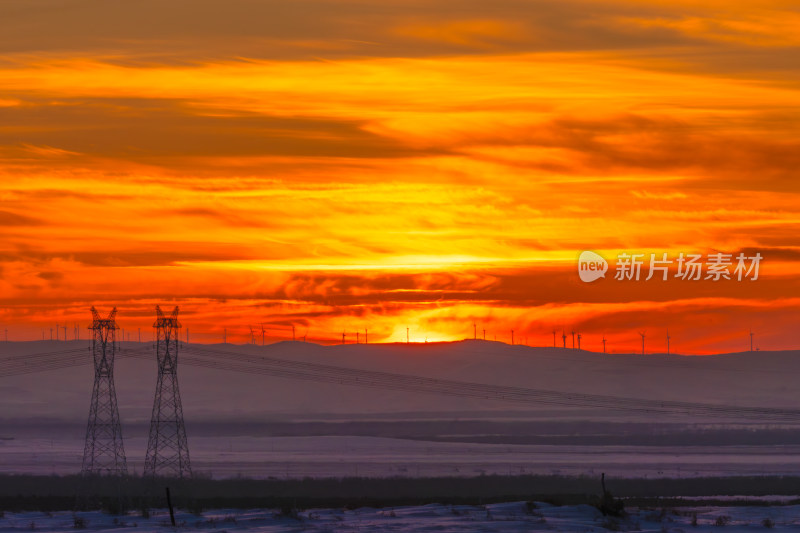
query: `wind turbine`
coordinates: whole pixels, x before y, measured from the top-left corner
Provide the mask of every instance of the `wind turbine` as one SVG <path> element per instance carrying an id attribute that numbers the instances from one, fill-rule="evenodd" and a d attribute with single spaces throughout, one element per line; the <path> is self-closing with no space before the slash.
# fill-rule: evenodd
<path id="1" fill-rule="evenodd" d="M 668 328 L 667 331 L 667 338 L 666 336 L 667 342 L 667 355 L 671 354 L 670 353 L 670 337 Z"/>
<path id="2" fill-rule="evenodd" d="M 563 348 L 566 348 L 566 337 L 567 337 L 564 331 L 562 329 L 562 338 Z"/>
<path id="3" fill-rule="evenodd" d="M 306 330 L 302 338 L 303 338 L 303 342 L 306 342 L 306 338 L 308 330 L 308 328 L 306 328 Z"/>
<path id="4" fill-rule="evenodd" d="M 556 331 L 554 328 L 553 332 L 554 348 L 556 347 Z"/>
<path id="5" fill-rule="evenodd" d="M 575 347 L 575 334 L 574 330 L 571 331 L 572 341 L 572 348 L 574 351 Z"/>
<path id="6" fill-rule="evenodd" d="M 754 334 L 751 329 L 749 334 L 750 338 L 750 350 L 752 353 L 753 349 L 753 338 Z"/>
<path id="7" fill-rule="evenodd" d="M 262 346 L 266 345 L 265 344 L 265 332 L 264 323 L 261 323 L 262 342 Z"/>
<path id="8" fill-rule="evenodd" d="M 578 350 L 582 349 L 580 347 L 581 335 L 579 332 L 577 336 L 578 344 Z"/>
<path id="9" fill-rule="evenodd" d="M 645 353 L 644 342 L 645 337 L 645 333 L 641 332 L 639 332 L 640 337 L 641 335 L 642 343 L 642 355 L 646 354 Z"/>
<path id="10" fill-rule="evenodd" d="M 604 334 L 602 338 L 603 348 L 603 352 L 605 355 L 606 351 L 606 340 L 604 336 Z"/>

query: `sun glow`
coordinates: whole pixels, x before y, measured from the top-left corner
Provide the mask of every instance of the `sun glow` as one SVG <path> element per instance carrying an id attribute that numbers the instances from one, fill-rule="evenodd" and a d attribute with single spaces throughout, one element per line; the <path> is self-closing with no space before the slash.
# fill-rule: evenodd
<path id="1" fill-rule="evenodd" d="M 247 35 L 225 33 L 224 27 L 249 27 L 251 20 L 271 21 L 269 2 L 257 6 L 233 0 L 219 15 L 228 25 L 191 12 L 181 35 L 134 24 L 143 7 L 119 5 L 112 27 L 87 28 L 94 14 L 79 6 L 61 16 L 11 8 L 0 68 L 0 287 L 10 338 L 38 338 L 53 325 L 87 321 L 87 308 L 117 305 L 126 328 L 146 326 L 156 302 L 175 302 L 198 341 L 248 340 L 247 321 L 272 324 L 277 341 L 295 326 L 320 342 L 341 342 L 342 330 L 369 330 L 372 341 L 405 342 L 434 342 L 472 338 L 475 328 L 508 343 L 512 329 L 530 344 L 553 345 L 553 331 L 580 329 L 593 350 L 603 335 L 620 349 L 636 349 L 639 329 L 669 328 L 678 349 L 693 353 L 745 349 L 748 329 L 757 328 L 765 349 L 793 347 L 790 332 L 800 315 L 798 270 L 800 214 L 796 181 L 800 77 L 796 64 L 797 15 L 780 2 L 763 4 L 668 2 L 542 2 L 528 13 L 516 3 L 499 2 L 490 11 L 459 18 L 443 3 L 431 2 L 424 15 L 396 3 L 379 11 L 311 0 L 320 22 L 311 26 L 305 10 L 284 5 L 285 24 L 278 28 L 266 22 Z M 579 283 L 575 267 L 583 249 L 611 257 L 625 251 L 670 252 L 760 251 L 765 258 L 761 278 L 755 284 Z"/>

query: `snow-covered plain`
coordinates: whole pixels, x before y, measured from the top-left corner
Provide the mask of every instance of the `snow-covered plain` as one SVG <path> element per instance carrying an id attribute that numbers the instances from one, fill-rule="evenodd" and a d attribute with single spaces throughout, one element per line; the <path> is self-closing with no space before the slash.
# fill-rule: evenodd
<path id="1" fill-rule="evenodd" d="M 294 517 L 275 510 L 215 510 L 196 515 L 178 511 L 176 517 L 179 531 L 243 531 L 271 533 L 307 531 L 422 532 L 601 532 L 610 530 L 650 532 L 709 532 L 796 531 L 800 526 L 800 506 L 763 507 L 755 506 L 727 507 L 692 507 L 668 509 L 630 509 L 629 515 L 623 518 L 604 517 L 598 510 L 588 505 L 556 506 L 538 502 L 530 506 L 525 501 L 477 506 L 433 504 L 413 507 L 344 509 L 319 509 L 299 511 Z M 171 530 L 168 512 L 162 509 L 151 512 L 149 519 L 135 514 L 118 517 L 95 512 L 85 513 L 6 513 L 0 520 L 0 532 L 27 531 L 74 532 L 76 524 L 94 532 L 111 531 L 141 532 Z"/>
<path id="2" fill-rule="evenodd" d="M 800 446 L 680 446 L 577 446 L 492 444 L 424 441 L 358 436 L 268 437 L 227 436 L 190 438 L 193 469 L 216 478 L 245 476 L 258 478 L 351 477 L 415 477 L 544 474 L 575 475 L 599 475 L 600 470 L 613 477 L 691 477 L 729 475 L 800 475 Z M 55 474 L 71 474 L 79 471 L 83 448 L 82 439 L 64 439 L 56 436 L 52 439 L 18 439 L 0 442 L 0 473 Z M 126 439 L 129 468 L 141 474 L 146 442 L 145 437 Z"/>
<path id="3" fill-rule="evenodd" d="M 279 378 L 187 367 L 179 373 L 194 470 L 218 478 L 239 476 L 288 478 L 361 476 L 374 477 L 477 476 L 483 474 L 606 474 L 611 477 L 683 477 L 754 474 L 797 475 L 800 471 L 800 443 L 796 436 L 797 424 L 728 419 L 716 420 L 547 405 L 511 405 L 496 401 L 293 381 Z M 796 377 L 800 371 L 800 352 L 748 353 L 702 357 L 615 355 L 474 341 L 436 345 L 319 346 L 305 343 L 281 343 L 267 347 L 226 345 L 218 348 L 230 351 L 366 369 L 493 384 L 641 398 L 795 409 L 800 403 Z M 608 519 L 591 506 L 556 506 L 520 502 L 479 506 L 428 505 L 415 507 L 303 510 L 295 518 L 273 510 L 216 510 L 197 515 L 178 512 L 179 530 L 252 531 L 565 531 L 742 531 L 800 529 L 800 506 L 744 506 L 667 509 L 631 509 L 628 518 Z M 91 383 L 91 366 L 0 379 L 0 473 L 73 474 L 79 470 Z M 369 420 L 393 424 L 474 419 L 484 421 L 514 420 L 532 424 L 565 423 L 549 435 L 559 437 L 576 435 L 574 442 L 554 444 L 489 442 L 481 438 L 499 436 L 489 433 L 461 435 L 443 430 L 402 438 L 379 426 L 374 433 L 348 433 L 333 423 L 354 424 Z M 155 378 L 154 363 L 121 357 L 117 364 L 116 381 L 129 467 L 141 473 Z M 94 531 L 150 531 L 168 529 L 168 513 L 160 509 L 147 518 L 135 515 L 116 517 L 96 512 L 78 514 L 79 523 L 71 513 L 4 513 L 0 520 L 0 531 L 74 531 L 77 524 Z M 695 443 L 687 432 L 678 444 L 626 442 L 625 424 L 639 424 L 650 436 L 693 426 L 726 430 L 737 425 L 736 442 Z M 303 425 L 322 422 L 331 425 L 331 432 L 284 434 L 273 430 L 274 421 Z M 1 356 L 60 349 L 66 343 L 8 343 Z M 615 439 L 612 444 L 592 441 L 594 428 L 580 433 L 585 424 L 605 424 L 602 436 Z M 218 434 L 205 428 L 227 420 L 239 425 Z M 740 433 L 752 431 L 757 438 L 753 443 Z M 499 437 L 517 437 L 513 430 Z"/>
<path id="4" fill-rule="evenodd" d="M 601 471 L 616 477 L 676 477 L 718 475 L 800 474 L 800 424 L 645 413 L 555 405 L 513 404 L 479 398 L 465 398 L 302 381 L 188 366 L 178 372 L 194 469 L 220 478 L 244 474 L 257 477 L 418 476 L 471 476 L 483 474 L 595 474 Z M 800 388 L 795 385 L 800 369 L 800 351 L 754 352 L 696 357 L 672 355 L 601 354 L 577 350 L 512 346 L 495 342 L 465 341 L 452 343 L 324 346 L 300 342 L 284 342 L 266 346 L 216 345 L 216 350 L 299 361 L 481 383 L 652 399 L 793 409 L 800 405 Z M 90 365 L 0 379 L 0 473 L 70 474 L 79 470 L 92 380 Z M 384 431 L 343 433 L 280 434 L 272 430 L 277 420 L 300 426 L 309 421 L 346 424 L 368 419 L 385 423 L 408 421 L 513 420 L 533 424 L 570 423 L 550 430 L 552 436 L 582 434 L 582 440 L 560 444 L 507 442 L 491 443 L 480 438 L 493 436 L 491 428 L 477 435 L 439 434 L 436 429 L 404 439 Z M 128 462 L 132 470 L 141 472 L 156 374 L 154 361 L 119 357 L 116 366 L 116 383 Z M 755 442 L 718 440 L 700 445 L 686 438 L 678 444 L 638 445 L 625 439 L 637 436 L 619 424 L 641 424 L 651 437 L 672 430 L 670 424 L 716 428 L 734 425 L 761 438 L 763 430 L 792 430 L 796 433 Z M 87 341 L 0 343 L 0 357 L 79 347 L 89 350 Z M 239 427 L 215 431 L 199 427 L 221 421 L 234 421 Z M 618 439 L 611 443 L 592 440 L 596 432 Z M 149 343 L 122 343 L 124 350 L 140 349 Z M 582 430 L 588 423 L 605 424 L 601 429 Z M 442 442 L 442 437 L 463 438 L 461 442 Z M 512 428 L 504 436 L 519 437 Z"/>
<path id="5" fill-rule="evenodd" d="M 800 405 L 800 391 L 794 378 L 800 373 L 800 351 L 750 352 L 704 356 L 605 354 L 570 349 L 517 346 L 485 341 L 464 341 L 451 343 L 323 346 L 301 342 L 283 342 L 265 346 L 214 345 L 209 348 L 244 355 L 262 356 L 360 369 L 497 385 L 634 398 L 795 409 Z M 178 370 L 186 423 L 202 420 L 257 420 L 272 416 L 384 415 L 394 413 L 479 413 L 492 415 L 514 411 L 527 415 L 612 419 L 635 419 L 653 421 L 654 414 L 613 411 L 538 404 L 512 404 L 481 398 L 468 398 L 311 382 L 183 365 Z M 42 418 L 85 421 L 92 385 L 93 369 L 88 365 L 0 379 L 1 419 Z M 149 421 L 157 370 L 155 360 L 129 359 L 123 351 L 116 362 L 115 379 L 122 424 Z M 0 357 L 85 347 L 89 362 L 88 341 L 36 342 L 0 344 Z M 124 351 L 146 348 L 149 343 L 121 343 Z"/>

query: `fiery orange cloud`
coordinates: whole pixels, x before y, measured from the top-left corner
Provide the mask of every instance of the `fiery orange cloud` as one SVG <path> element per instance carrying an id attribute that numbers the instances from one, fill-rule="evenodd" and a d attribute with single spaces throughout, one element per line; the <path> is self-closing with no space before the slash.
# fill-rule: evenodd
<path id="1" fill-rule="evenodd" d="M 85 324 L 88 306 L 120 307 L 119 320 L 128 333 L 149 328 L 156 303 L 180 304 L 193 341 L 249 341 L 251 325 L 266 323 L 271 341 L 297 334 L 325 343 L 368 329 L 373 341 L 416 341 L 451 340 L 473 336 L 473 324 L 490 339 L 551 345 L 554 331 L 583 331 L 586 348 L 600 349 L 597 340 L 605 335 L 614 351 L 636 351 L 641 329 L 660 339 L 668 326 L 677 349 L 691 354 L 746 349 L 751 327 L 763 349 L 796 347 L 791 333 L 799 316 L 800 203 L 798 197 L 800 72 L 796 66 L 798 18 L 790 3 L 670 2 L 465 2 L 458 14 L 446 2 L 341 2 L 310 0 L 279 6 L 235 1 L 121 5 L 87 2 L 66 11 L 45 0 L 36 8 L 15 0 L 0 6 L 0 17 L 13 23 L 0 39 L 0 248 L 1 321 L 15 339 L 48 337 L 54 324 Z M 760 253 L 766 258 L 756 282 L 579 282 L 576 259 L 582 250 L 595 250 L 612 259 L 620 252 Z M 146 26 L 136 23 L 152 8 L 165 16 Z"/>

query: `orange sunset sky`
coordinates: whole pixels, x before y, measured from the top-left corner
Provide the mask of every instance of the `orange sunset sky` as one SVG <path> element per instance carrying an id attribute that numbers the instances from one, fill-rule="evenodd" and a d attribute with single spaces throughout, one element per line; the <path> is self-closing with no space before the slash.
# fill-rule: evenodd
<path id="1" fill-rule="evenodd" d="M 800 5 L 795 1 L 518 1 L 140 0 L 136 2 L 5 0 L 0 5 L 0 320 L 12 340 L 37 340 L 57 323 L 86 337 L 92 304 L 104 313 L 116 304 L 121 328 L 150 332 L 156 304 L 178 305 L 193 342 L 221 342 L 224 327 L 230 342 L 249 342 L 249 325 L 266 324 L 268 341 L 291 338 L 291 328 L 317 342 L 337 342 L 369 327 L 370 341 L 413 341 L 456 340 L 487 329 L 487 337 L 550 346 L 554 330 L 582 332 L 582 347 L 599 351 L 604 334 L 612 351 L 640 350 L 639 330 L 647 333 L 648 351 L 664 351 L 668 327 L 674 352 L 699 353 L 746 350 L 751 327 L 760 349 L 798 348 L 800 327 Z M 615 281 L 613 275 L 590 284 L 577 279 L 577 256 L 587 249 L 614 259 L 619 252 L 760 253 L 764 257 L 757 281 Z"/>

